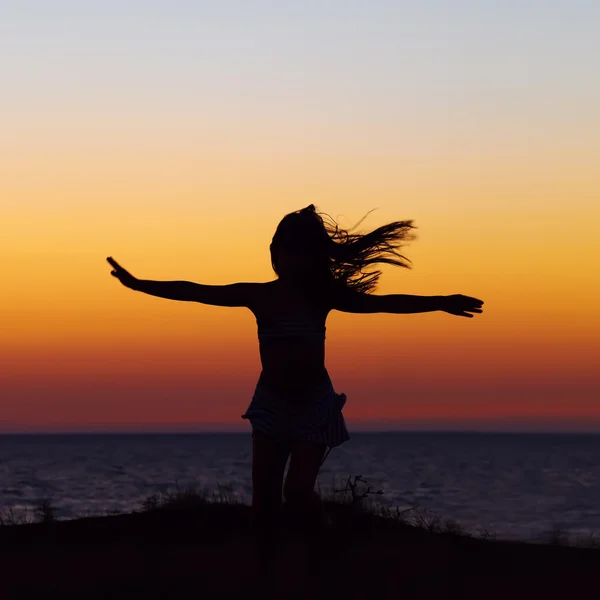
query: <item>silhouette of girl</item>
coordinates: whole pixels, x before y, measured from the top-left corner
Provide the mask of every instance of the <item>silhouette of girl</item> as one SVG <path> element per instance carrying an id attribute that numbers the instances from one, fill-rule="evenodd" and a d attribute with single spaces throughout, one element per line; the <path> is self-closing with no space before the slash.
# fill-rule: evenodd
<path id="1" fill-rule="evenodd" d="M 412 238 L 412 220 L 391 222 L 365 234 L 349 233 L 310 205 L 304 209 L 287 214 L 278 225 L 270 246 L 272 266 L 277 276 L 275 280 L 263 283 L 237 283 L 226 285 L 207 285 L 184 281 L 163 281 L 141 280 L 134 277 L 111 258 L 106 259 L 115 269 L 110 273 L 129 288 L 159 297 L 214 305 L 249 308 L 256 317 L 262 370 L 252 400 L 242 418 L 250 420 L 252 429 L 253 451 L 252 477 L 253 485 L 252 503 L 254 523 L 265 534 L 272 532 L 282 501 L 282 488 L 286 503 L 295 513 L 305 531 L 313 530 L 321 523 L 320 501 L 314 490 L 317 475 L 328 450 L 350 439 L 341 413 L 347 396 L 335 392 L 324 364 L 325 321 L 330 310 L 354 313 L 416 313 L 440 310 L 457 316 L 472 317 L 472 313 L 481 313 L 483 302 L 475 298 L 457 294 L 449 296 L 373 295 L 381 271 L 363 271 L 374 263 L 385 263 L 410 268 L 405 257 L 398 253 L 402 241 Z M 282 478 L 289 457 L 290 463 L 285 483 Z"/>

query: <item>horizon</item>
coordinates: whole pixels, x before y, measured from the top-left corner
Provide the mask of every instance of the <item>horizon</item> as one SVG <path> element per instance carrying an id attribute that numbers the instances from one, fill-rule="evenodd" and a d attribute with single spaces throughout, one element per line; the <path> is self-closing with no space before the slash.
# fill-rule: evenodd
<path id="1" fill-rule="evenodd" d="M 494 423 L 471 425 L 464 425 L 443 422 L 436 425 L 408 425 L 360 424 L 349 422 L 350 436 L 365 434 L 437 434 L 520 435 L 600 435 L 600 423 L 589 424 L 585 428 L 581 423 L 573 424 L 567 428 L 554 424 L 515 423 L 511 426 Z M 28 428 L 0 429 L 0 436 L 23 435 L 164 435 L 225 434 L 246 435 L 251 439 L 251 433 L 249 429 L 225 425 L 219 426 L 203 424 L 194 425 L 185 423 L 178 427 L 135 427 L 130 425 L 119 427 L 83 427 L 67 429 L 62 428 Z"/>

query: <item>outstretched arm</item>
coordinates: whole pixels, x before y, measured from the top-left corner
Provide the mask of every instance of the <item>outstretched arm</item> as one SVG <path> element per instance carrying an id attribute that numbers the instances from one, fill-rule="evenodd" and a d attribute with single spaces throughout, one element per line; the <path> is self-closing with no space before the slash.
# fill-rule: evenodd
<path id="1" fill-rule="evenodd" d="M 131 289 L 155 296 L 175 300 L 197 302 L 210 305 L 234 307 L 249 307 L 252 303 L 252 293 L 258 284 L 242 282 L 224 285 L 210 285 L 200 284 L 188 281 L 167 281 L 141 280 L 137 279 Z"/>
<path id="2" fill-rule="evenodd" d="M 186 281 L 158 281 L 137 279 L 124 269 L 110 257 L 106 260 L 116 269 L 110 273 L 120 280 L 122 284 L 131 289 L 155 296 L 174 300 L 198 302 L 211 305 L 235 307 L 249 307 L 253 302 L 257 288 L 261 284 L 253 283 L 237 283 L 225 285 L 207 285 Z"/>
<path id="3" fill-rule="evenodd" d="M 472 317 L 468 312 L 482 313 L 483 301 L 470 297 L 458 294 L 449 296 L 423 296 L 400 294 L 383 295 L 369 294 L 348 290 L 339 295 L 332 308 L 343 312 L 358 313 L 390 313 L 401 314 L 430 312 L 439 310 L 459 316 Z"/>

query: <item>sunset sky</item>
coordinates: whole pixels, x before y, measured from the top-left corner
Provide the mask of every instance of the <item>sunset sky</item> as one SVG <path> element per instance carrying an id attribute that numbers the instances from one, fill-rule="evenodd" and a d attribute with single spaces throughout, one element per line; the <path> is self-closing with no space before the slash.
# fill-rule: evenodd
<path id="1" fill-rule="evenodd" d="M 0 290 L 0 431 L 250 430 L 242 419 L 260 372 L 255 320 L 249 310 L 164 300 L 127 289 L 110 275 L 109 255 L 139 278 L 217 283 L 272 280 L 268 245 L 282 215 L 312 203 L 349 228 L 374 209 L 359 229 L 365 231 L 393 220 L 414 219 L 417 238 L 402 249 L 414 268 L 385 267 L 378 292 L 429 295 L 465 294 L 485 300 L 484 313 L 469 319 L 438 312 L 408 315 L 331 313 L 327 323 L 327 366 L 336 390 L 348 394 L 344 413 L 351 430 L 400 428 L 600 430 L 600 4 L 593 1 L 510 0 L 336 1 L 25 1 L 0 7 L 0 244 L 3 284 Z"/>

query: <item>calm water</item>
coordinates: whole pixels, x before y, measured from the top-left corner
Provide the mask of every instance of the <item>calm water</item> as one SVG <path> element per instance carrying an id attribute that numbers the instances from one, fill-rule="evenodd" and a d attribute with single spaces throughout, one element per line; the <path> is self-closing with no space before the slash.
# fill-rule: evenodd
<path id="1" fill-rule="evenodd" d="M 435 433 L 353 433 L 350 442 L 332 450 L 322 468 L 319 480 L 322 491 L 341 486 L 348 476 L 360 474 L 376 489 L 384 489 L 384 501 L 403 507 L 419 506 L 440 516 L 455 519 L 471 531 L 483 529 L 496 533 L 498 538 L 534 539 L 558 524 L 576 537 L 600 532 L 600 435 Z M 251 451 L 249 434 L 218 434 L 129 435 L 0 435 L 0 508 L 13 508 L 15 512 L 32 509 L 44 498 L 51 498 L 61 518 L 137 510 L 149 495 L 191 484 L 207 487 L 228 486 L 243 502 L 249 502 L 251 491 Z"/>

